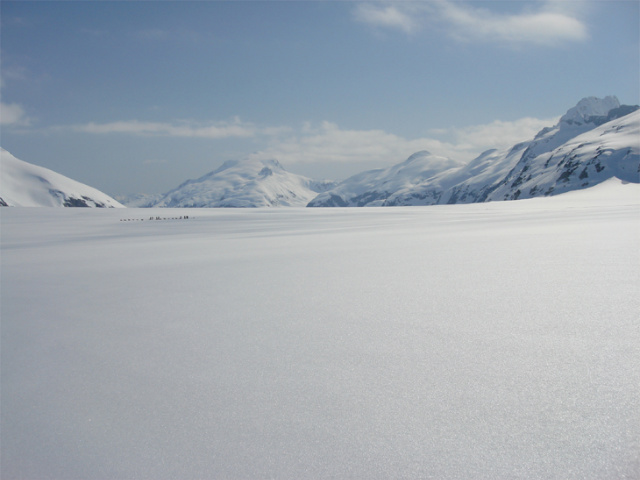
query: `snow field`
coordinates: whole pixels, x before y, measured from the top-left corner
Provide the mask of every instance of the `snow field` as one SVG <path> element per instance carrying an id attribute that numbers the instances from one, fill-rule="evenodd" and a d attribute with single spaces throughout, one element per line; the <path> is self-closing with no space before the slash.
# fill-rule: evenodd
<path id="1" fill-rule="evenodd" d="M 401 208 L 212 210 L 204 209 L 2 209 L 1 319 L 2 478 L 299 478 L 596 479 L 637 478 L 640 474 L 640 272 L 640 192 L 637 185 L 613 182 L 552 198 L 483 204 Z M 189 220 L 120 222 L 121 218 L 175 215 L 190 215 Z"/>

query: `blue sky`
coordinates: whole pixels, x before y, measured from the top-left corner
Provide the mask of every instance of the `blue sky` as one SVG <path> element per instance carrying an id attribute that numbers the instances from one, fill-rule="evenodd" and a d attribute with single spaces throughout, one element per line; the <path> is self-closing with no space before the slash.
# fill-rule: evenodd
<path id="1" fill-rule="evenodd" d="M 43 2 L 1 1 L 1 146 L 21 159 L 47 167 L 113 195 L 138 192 L 159 193 L 211 171 L 226 160 L 251 156 L 277 158 L 289 171 L 319 178 L 341 179 L 365 169 L 398 163 L 419 149 L 467 161 L 489 147 L 507 146 L 532 136 L 586 96 L 616 95 L 623 104 L 640 104 L 640 3 L 636 1 L 481 1 L 361 2 L 351 1 Z"/>

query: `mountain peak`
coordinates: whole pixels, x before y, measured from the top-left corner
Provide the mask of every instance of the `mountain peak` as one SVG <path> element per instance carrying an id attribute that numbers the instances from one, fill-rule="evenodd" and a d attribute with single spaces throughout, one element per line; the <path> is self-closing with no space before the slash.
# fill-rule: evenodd
<path id="1" fill-rule="evenodd" d="M 560 119 L 560 124 L 577 125 L 581 125 L 587 123 L 592 123 L 599 118 L 606 118 L 611 110 L 620 107 L 620 103 L 616 96 L 608 96 L 602 99 L 595 97 L 587 97 L 580 100 L 576 106 L 568 110 Z"/>
<path id="2" fill-rule="evenodd" d="M 431 156 L 432 155 L 430 151 L 424 150 L 422 150 L 415 153 L 408 157 L 405 163 L 409 163 L 419 158 Z"/>
<path id="3" fill-rule="evenodd" d="M 263 160 L 259 161 L 264 165 L 264 168 L 274 170 L 281 171 L 285 171 L 284 167 L 280 164 L 278 160 L 274 159 L 265 159 L 267 160 Z"/>

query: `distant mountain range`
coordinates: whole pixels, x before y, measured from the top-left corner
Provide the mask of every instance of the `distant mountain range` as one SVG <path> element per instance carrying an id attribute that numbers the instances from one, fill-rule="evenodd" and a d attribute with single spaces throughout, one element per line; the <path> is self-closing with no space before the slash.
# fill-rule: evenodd
<path id="1" fill-rule="evenodd" d="M 86 207 L 109 208 L 124 208 L 124 206 L 111 197 L 98 190 L 64 176 L 51 170 L 19 160 L 6 150 L 0 148 L 0 206 L 39 207 Z"/>
<path id="2" fill-rule="evenodd" d="M 467 164 L 423 151 L 415 153 L 403 162 L 388 168 L 362 172 L 341 182 L 317 181 L 286 171 L 277 160 L 250 159 L 227 161 L 217 169 L 197 179 L 187 181 L 165 194 L 151 195 L 140 194 L 117 198 L 129 207 L 267 207 L 290 206 L 331 207 L 422 205 L 470 203 L 548 196 L 595 185 L 613 177 L 640 184 L 640 111 L 638 106 L 621 105 L 616 97 L 610 96 L 603 99 L 593 97 L 585 98 L 564 114 L 556 125 L 542 130 L 532 139 L 503 150 L 488 150 Z M 0 205 L 122 207 L 120 203 L 103 193 L 51 171 L 19 160 L 5 150 L 1 150 L 2 170 L 0 189 Z"/>
<path id="3" fill-rule="evenodd" d="M 615 97 L 600 99 L 592 97 L 582 100 L 565 114 L 555 126 L 543 129 L 532 140 L 518 144 L 508 149 L 486 151 L 468 164 L 462 165 L 424 151 L 416 153 L 403 162 L 390 168 L 368 171 L 349 178 L 332 189 L 320 194 L 308 204 L 313 207 L 382 206 L 449 204 L 509 200 L 552 195 L 592 186 L 614 176 L 626 181 L 639 183 L 640 155 L 640 112 L 637 106 L 621 106 Z"/>

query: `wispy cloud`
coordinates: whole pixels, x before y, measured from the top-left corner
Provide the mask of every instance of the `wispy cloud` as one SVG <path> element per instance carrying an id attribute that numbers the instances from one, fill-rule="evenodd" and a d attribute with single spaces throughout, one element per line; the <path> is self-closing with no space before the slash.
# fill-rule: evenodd
<path id="1" fill-rule="evenodd" d="M 219 139 L 238 137 L 252 137 L 260 135 L 270 136 L 279 135 L 289 130 L 287 127 L 262 127 L 235 118 L 230 121 L 214 122 L 206 123 L 190 121 L 162 122 L 154 122 L 131 120 L 102 123 L 88 122 L 90 123 L 54 127 L 54 129 L 93 134 L 124 134 L 136 136 L 181 137 Z"/>
<path id="2" fill-rule="evenodd" d="M 546 45 L 553 45 L 568 41 L 584 41 L 587 37 L 587 28 L 579 19 L 567 12 L 557 9 L 556 2 L 545 2 L 538 11 L 526 11 L 516 14 L 497 14 L 485 9 L 474 7 L 442 0 L 439 4 L 439 9 L 443 20 L 451 26 L 453 35 L 464 40 L 483 40 L 497 42 L 524 43 Z"/>
<path id="3" fill-rule="evenodd" d="M 82 133 L 101 134 L 126 134 L 140 136 L 190 137 L 216 139 L 234 137 L 250 137 L 255 135 L 257 131 L 253 125 L 236 120 L 232 122 L 218 122 L 214 124 L 205 125 L 186 122 L 177 123 L 147 122 L 133 120 L 104 123 L 96 123 L 92 122 L 85 124 L 67 126 L 58 128 Z"/>
<path id="4" fill-rule="evenodd" d="M 376 27 L 391 28 L 399 29 L 407 33 L 411 33 L 417 29 L 418 25 L 414 18 L 410 15 L 407 6 L 399 4 L 398 5 L 388 4 L 384 5 L 367 3 L 363 3 L 357 5 L 354 11 L 355 18 L 359 21 Z"/>
<path id="5" fill-rule="evenodd" d="M 31 125 L 32 119 L 28 117 L 26 112 L 23 106 L 17 103 L 7 103 L 0 101 L 0 125 L 7 127 L 14 126 L 22 127 Z M 2 95 L 2 91 L 6 85 L 6 78 L 10 81 L 23 79 L 25 75 L 25 69 L 15 67 L 13 68 L 3 68 L 0 77 L 0 98 Z"/>
<path id="6" fill-rule="evenodd" d="M 513 121 L 504 121 L 496 120 L 490 123 L 459 128 L 441 129 L 433 134 L 453 137 L 453 142 L 456 146 L 456 150 L 460 152 L 479 152 L 493 148 L 506 148 L 532 138 L 542 129 L 556 124 L 559 118 L 539 119 L 531 117 L 527 117 Z"/>
<path id="7" fill-rule="evenodd" d="M 229 121 L 206 124 L 194 122 L 144 122 L 135 120 L 52 127 L 56 131 L 67 131 L 97 135 L 128 135 L 142 137 L 171 137 L 219 139 L 234 138 L 246 138 L 264 146 L 252 155 L 262 158 L 275 158 L 287 165 L 302 164 L 369 164 L 390 165 L 403 160 L 417 151 L 424 150 L 460 161 L 470 161 L 483 151 L 492 148 L 507 148 L 517 143 L 533 138 L 542 128 L 555 124 L 558 118 L 540 119 L 527 117 L 513 121 L 494 121 L 486 124 L 433 130 L 426 136 L 418 138 L 407 138 L 380 129 L 364 130 L 341 128 L 338 124 L 327 121 L 316 123 L 307 122 L 296 128 L 280 126 L 261 126 L 235 118 Z"/>
<path id="8" fill-rule="evenodd" d="M 285 164 L 304 163 L 350 163 L 378 161 L 394 161 L 415 149 L 423 149 L 419 142 L 413 142 L 396 135 L 379 130 L 355 130 L 341 129 L 337 124 L 325 121 L 318 125 L 306 124 L 295 134 L 282 138 L 275 138 L 269 147 L 255 155 L 263 157 L 271 157 L 279 159 Z"/>
<path id="9" fill-rule="evenodd" d="M 480 41 L 496 43 L 507 46 L 530 44 L 553 46 L 568 42 L 585 41 L 588 37 L 587 27 L 578 15 L 583 1 L 563 2 L 552 0 L 524 5 L 519 13 L 503 13 L 479 7 L 469 2 L 455 2 L 451 0 L 433 0 L 421 3 L 393 1 L 382 3 L 366 3 L 357 5 L 354 10 L 354 19 L 376 27 L 398 29 L 408 33 L 412 33 L 424 28 L 437 26 L 445 30 L 449 36 L 461 41 Z"/>
<path id="10" fill-rule="evenodd" d="M 21 105 L 14 103 L 7 104 L 7 103 L 0 102 L 0 125 L 5 126 L 29 126 L 31 123 L 31 119 L 27 115 L 24 109 Z"/>
<path id="11" fill-rule="evenodd" d="M 507 148 L 517 143 L 533 138 L 542 128 L 555 124 L 557 119 L 524 118 L 510 122 L 496 121 L 486 124 L 458 128 L 440 129 L 431 132 L 433 136 L 410 139 L 381 130 L 364 130 L 342 129 L 336 123 L 324 122 L 318 125 L 304 124 L 296 133 L 283 137 L 274 137 L 268 148 L 254 154 L 261 158 L 276 158 L 287 165 L 321 163 L 376 163 L 382 165 L 390 165 L 403 160 L 416 151 L 425 150 L 460 161 L 470 161 L 482 152 L 491 148 Z"/>

